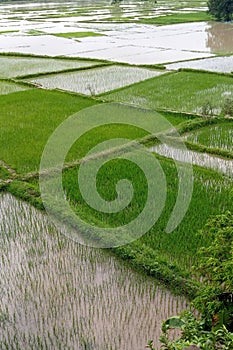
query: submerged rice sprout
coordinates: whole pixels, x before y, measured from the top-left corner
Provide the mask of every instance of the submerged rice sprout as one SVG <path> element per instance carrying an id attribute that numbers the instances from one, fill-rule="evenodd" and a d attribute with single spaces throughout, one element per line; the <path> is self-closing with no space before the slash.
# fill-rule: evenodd
<path id="1" fill-rule="evenodd" d="M 112 67 L 98 68 L 86 71 L 47 76 L 30 80 L 33 83 L 39 84 L 45 88 L 53 89 L 58 88 L 64 90 L 76 92 L 88 95 L 97 95 L 114 89 L 119 88 L 150 78 L 163 74 L 165 72 L 160 72 L 147 69 L 141 68 L 122 66 L 110 66 Z"/>
<path id="2" fill-rule="evenodd" d="M 19 91 L 22 91 L 30 89 L 28 87 L 17 84 L 12 83 L 3 81 L 0 81 L 0 95 L 4 95 L 12 93 Z"/>
<path id="3" fill-rule="evenodd" d="M 10 56 L 6 57 L 2 56 L 4 57 L 0 57 L 0 78 L 11 78 L 19 76 L 23 76 L 37 73 L 41 73 L 65 70 L 67 69 L 71 69 L 84 67 L 88 67 L 98 64 L 95 62 L 91 62 L 79 60 L 55 59 L 47 58 L 13 57 Z"/>
<path id="4" fill-rule="evenodd" d="M 0 231 L 1 259 L 0 279 L 1 283 L 2 297 L 0 301 L 1 319 L 0 337 L 2 349 L 13 349 L 25 350 L 38 348 L 43 349 L 93 349 L 97 350 L 110 349 L 117 350 L 127 348 L 141 350 L 150 338 L 158 339 L 160 332 L 161 322 L 169 316 L 182 310 L 187 307 L 187 303 L 183 297 L 173 297 L 168 291 L 158 288 L 153 280 L 136 273 L 125 267 L 114 258 L 99 250 L 85 247 L 65 238 L 49 224 L 47 217 L 30 206 L 6 194 L 0 197 L 1 211 Z M 65 231 L 65 227 L 60 229 Z"/>

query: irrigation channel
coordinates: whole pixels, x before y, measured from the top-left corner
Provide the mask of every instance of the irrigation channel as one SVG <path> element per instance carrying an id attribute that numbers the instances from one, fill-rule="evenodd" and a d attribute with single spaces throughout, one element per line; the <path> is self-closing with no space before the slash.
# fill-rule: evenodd
<path id="1" fill-rule="evenodd" d="M 47 216 L 29 205 L 16 199 L 12 195 L 4 194 L 0 196 L 0 241 L 1 247 L 0 290 L 1 294 L 0 303 L 0 339 L 1 349 L 54 349 L 125 350 L 129 349 L 140 350 L 144 349 L 149 339 L 154 339 L 157 346 L 161 328 L 161 322 L 171 315 L 177 314 L 189 306 L 187 302 L 183 297 L 176 297 L 168 291 L 158 286 L 154 280 L 135 272 L 107 252 L 99 249 L 95 249 L 80 245 L 66 238 L 62 232 L 58 232 L 49 222 Z"/>

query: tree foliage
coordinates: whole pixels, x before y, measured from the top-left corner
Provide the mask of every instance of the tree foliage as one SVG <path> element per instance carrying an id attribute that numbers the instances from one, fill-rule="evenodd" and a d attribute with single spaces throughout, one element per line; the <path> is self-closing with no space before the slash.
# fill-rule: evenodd
<path id="1" fill-rule="evenodd" d="M 213 242 L 209 245 L 199 249 L 197 263 L 194 269 L 198 275 L 202 277 L 202 288 L 193 302 L 194 307 L 201 312 L 201 316 L 197 317 L 190 311 L 186 311 L 179 316 L 174 316 L 163 323 L 162 328 L 162 335 L 160 339 L 162 345 L 161 349 L 166 350 L 187 350 L 191 349 L 210 350 L 233 350 L 233 248 L 233 215 L 230 211 L 224 214 L 210 218 L 205 226 L 198 234 L 199 238 L 203 241 L 207 235 L 208 237 L 207 241 Z M 175 340 L 169 340 L 169 330 L 172 328 L 180 328 L 182 332 L 181 336 Z M 149 340 L 147 347 L 151 350 L 156 350 L 153 346 L 153 341 Z"/>
<path id="2" fill-rule="evenodd" d="M 199 272 L 203 279 L 204 288 L 199 293 L 194 302 L 194 306 L 200 310 L 206 319 L 206 323 L 211 327 L 213 324 L 217 326 L 225 325 L 233 332 L 233 216 L 229 211 L 226 214 L 220 215 L 210 219 L 207 223 L 203 230 L 199 233 L 201 236 L 206 235 L 212 236 L 212 244 L 207 247 L 201 248 L 198 253 L 198 263 L 195 267 L 195 270 Z"/>
<path id="3" fill-rule="evenodd" d="M 208 3 L 209 13 L 211 14 L 219 20 L 229 21 L 232 19 L 233 11 L 233 0 L 209 0 Z"/>
<path id="4" fill-rule="evenodd" d="M 186 310 L 180 317 L 183 324 L 181 327 L 182 335 L 175 340 L 171 341 L 169 339 L 169 327 L 166 321 L 162 326 L 163 333 L 160 339 L 163 345 L 161 349 L 168 350 L 179 350 L 190 349 L 213 350 L 221 349 L 224 350 L 229 350 L 233 349 L 233 334 L 228 331 L 225 326 L 220 327 L 219 329 L 215 330 L 205 331 L 205 322 L 203 319 L 199 319 L 194 316 L 192 312 Z M 150 348 L 153 349 L 153 347 Z"/>
<path id="5" fill-rule="evenodd" d="M 195 317 L 193 313 L 189 311 L 186 311 L 179 316 L 182 326 L 181 324 L 180 328 L 182 332 L 182 336 L 174 340 L 170 340 L 169 333 L 170 329 L 172 329 L 169 324 L 168 320 L 163 323 L 162 328 L 163 333 L 160 338 L 160 342 L 162 343 L 161 350 L 200 350 L 233 350 L 233 334 L 227 330 L 225 326 L 223 326 L 216 330 L 212 330 L 206 331 L 205 326 L 205 320 Z M 151 350 L 158 350 L 153 346 L 153 342 L 151 339 L 148 343 L 147 348 Z"/>

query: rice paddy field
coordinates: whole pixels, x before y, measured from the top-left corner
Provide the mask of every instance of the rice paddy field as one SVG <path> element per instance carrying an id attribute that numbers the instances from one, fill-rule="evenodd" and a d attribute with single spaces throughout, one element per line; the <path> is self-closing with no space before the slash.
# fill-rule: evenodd
<path id="1" fill-rule="evenodd" d="M 191 61 L 174 63 L 174 64 L 167 65 L 166 68 L 170 70 L 177 70 L 183 68 L 194 69 L 199 70 L 203 70 L 222 73 L 232 73 L 233 71 L 233 56 L 227 56 L 223 57 L 217 57 L 205 59 Z"/>
<path id="2" fill-rule="evenodd" d="M 26 86 L 24 86 L 17 84 L 16 84 L 9 82 L 4 81 L 0 81 L 0 95 L 4 95 L 12 93 L 19 91 L 22 91 L 30 89 Z"/>
<path id="3" fill-rule="evenodd" d="M 13 78 L 17 77 L 43 73 L 50 72 L 62 71 L 81 68 L 95 66 L 99 64 L 97 62 L 79 61 L 56 59 L 37 58 L 21 57 L 7 57 L 2 56 L 0 59 L 0 78 Z"/>
<path id="4" fill-rule="evenodd" d="M 64 74 L 54 75 L 47 77 L 37 78 L 29 81 L 35 84 L 38 84 L 44 88 L 51 89 L 57 88 L 63 90 L 80 93 L 87 95 L 97 95 L 102 93 L 129 85 L 144 80 L 163 74 L 163 72 L 155 71 L 141 68 L 121 66 L 110 66 L 112 67 L 100 68 L 93 70 L 74 73 L 68 74 Z"/>
<path id="5" fill-rule="evenodd" d="M 145 82 L 136 84 L 131 87 L 107 94 L 103 97 L 107 100 L 133 104 L 143 108 L 149 108 L 153 109 L 164 108 L 171 110 L 195 113 L 201 113 L 203 107 L 208 103 L 211 105 L 214 114 L 220 114 L 224 103 L 224 99 L 231 98 L 233 91 L 232 77 L 196 72 L 175 72 L 161 76 L 155 79 L 151 79 Z"/>
<path id="6" fill-rule="evenodd" d="M 8 287 L 1 290 L 1 323 L 0 336 L 2 349 L 35 349 L 39 348 L 60 349 L 112 349 L 140 347 L 144 347 L 149 338 L 158 338 L 160 333 L 160 322 L 173 314 L 185 309 L 187 305 L 185 298 L 174 296 L 157 286 L 153 280 L 135 272 L 121 264 L 112 256 L 90 248 L 84 247 L 64 238 L 63 232 L 57 232 L 45 216 L 30 206 L 6 194 L 0 197 L 1 205 L 1 222 L 0 226 L 1 238 L 1 284 Z M 161 311 L 161 304 L 165 305 Z"/>
<path id="7" fill-rule="evenodd" d="M 217 125 L 208 127 L 208 128 L 205 127 L 201 129 L 186 135 L 187 140 L 189 140 L 195 143 L 198 143 L 212 148 L 216 148 L 223 149 L 231 151 L 232 150 L 233 130 L 230 124 L 228 123 L 222 123 Z"/>
<path id="8" fill-rule="evenodd" d="M 116 3 L 100 0 L 94 2 L 89 1 L 24 2 L 12 1 L 0 3 L 0 255 L 0 350 L 64 350 L 143 350 L 149 339 L 153 339 L 156 350 L 160 347 L 161 322 L 187 308 L 201 283 L 193 275 L 192 265 L 197 261 L 196 254 L 198 249 L 211 243 L 211 237 L 197 235 L 211 216 L 233 210 L 233 118 L 232 114 L 233 86 L 232 82 L 233 24 L 215 22 L 206 11 L 206 1 L 146 1 L 126 0 Z M 64 146 L 60 141 L 52 154 L 47 168 L 41 168 L 41 162 L 52 135 L 78 112 L 77 126 L 86 130 L 67 150 L 61 173 L 63 197 L 75 215 L 85 222 L 99 228 L 98 232 L 126 226 L 140 216 L 147 204 L 151 185 L 165 184 L 164 201 L 158 220 L 142 235 L 125 245 L 101 249 L 79 243 L 90 233 L 81 228 L 74 235 L 65 212 L 59 225 L 54 225 L 45 209 L 40 178 L 48 176 L 48 185 L 55 202 L 59 196 L 56 186 L 56 169 L 49 167 L 59 166 L 53 158 L 64 153 Z M 94 187 L 87 185 L 87 195 L 90 200 L 96 191 L 110 207 L 119 198 L 122 208 L 117 211 L 99 210 L 87 201 L 79 182 L 83 164 L 91 165 L 100 162 Z M 158 169 L 148 177 L 144 168 L 133 162 L 133 145 L 135 140 L 149 153 L 152 169 Z M 167 229 L 170 220 L 179 217 L 179 200 L 189 203 L 181 218 L 169 233 Z M 125 206 L 126 194 L 126 181 L 132 190 L 132 196 Z M 62 133 L 62 139 L 70 141 L 75 129 Z M 182 189 L 188 173 L 189 188 Z M 84 180 L 88 183 L 93 174 L 89 172 Z M 98 125 L 98 121 L 103 119 L 106 123 Z M 92 121 L 90 111 L 95 111 Z M 112 113 L 107 115 L 110 104 Z"/>
<path id="9" fill-rule="evenodd" d="M 160 144 L 150 148 L 151 152 L 153 152 L 169 158 L 177 160 L 182 162 L 189 163 L 206 168 L 209 168 L 221 173 L 231 176 L 233 172 L 233 161 L 229 159 L 225 159 L 205 153 L 196 152 L 191 150 L 187 150 L 185 151 L 181 149 L 173 147 L 168 144 Z M 194 142 L 193 138 L 189 137 L 193 140 Z M 230 150 L 232 149 L 230 146 Z M 232 143 L 232 138 L 231 141 Z M 217 147 L 220 148 L 222 147 Z"/>

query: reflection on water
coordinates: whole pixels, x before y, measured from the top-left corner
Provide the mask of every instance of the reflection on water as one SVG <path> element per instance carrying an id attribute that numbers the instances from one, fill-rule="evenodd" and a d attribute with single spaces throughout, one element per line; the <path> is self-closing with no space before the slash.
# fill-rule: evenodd
<path id="1" fill-rule="evenodd" d="M 226 54 L 233 53 L 233 25 L 232 23 L 210 22 L 209 21 L 206 31 L 208 35 L 206 43 L 207 47 L 209 47 L 212 53 L 222 53 Z"/>
<path id="2" fill-rule="evenodd" d="M 15 30 L 19 32 L 1 34 L 0 52 L 16 52 L 28 54 L 46 55 L 55 56 L 60 55 L 76 57 L 94 58 L 133 64 L 155 64 L 211 57 L 213 53 L 220 50 L 217 46 L 221 40 L 221 52 L 232 52 L 232 37 L 225 27 L 229 28 L 229 24 L 221 24 L 201 22 L 162 26 L 146 25 L 134 23 L 137 19 L 154 17 L 167 14 L 192 11 L 190 1 L 178 1 L 168 2 L 161 0 L 157 4 L 153 1 L 123 1 L 119 4 L 110 5 L 110 1 L 85 2 L 63 1 L 55 3 L 49 1 L 45 4 L 37 3 L 29 6 L 25 3 L 21 4 L 9 3 L 0 5 L 0 31 L 9 30 Z M 82 31 L 94 31 L 105 35 L 101 37 L 85 37 L 74 40 L 56 37 L 49 34 Z M 119 20 L 129 18 L 133 23 L 112 23 L 109 19 Z M 27 35 L 30 30 L 43 31 L 44 35 L 37 36 Z M 197 1 L 194 6 L 201 6 L 197 10 L 204 6 L 202 1 Z M 228 38 L 223 45 L 223 39 L 220 40 L 221 33 Z"/>
<path id="3" fill-rule="evenodd" d="M 110 66 L 112 67 L 107 67 L 88 71 L 88 70 L 77 72 L 69 74 L 58 74 L 47 76 L 40 77 L 33 79 L 28 79 L 33 83 L 47 89 L 59 89 L 69 91 L 76 92 L 88 95 L 96 95 L 119 88 L 154 77 L 164 74 L 164 71 L 159 72 L 141 68 L 134 67 L 116 66 Z"/>
<path id="4" fill-rule="evenodd" d="M 138 274 L 127 268 L 114 258 L 102 250 L 88 248 L 68 240 L 54 229 L 48 222 L 46 216 L 37 211 L 32 207 L 6 194 L 0 197 L 0 239 L 1 253 L 0 286 L 1 295 L 0 302 L 0 315 L 1 325 L 0 329 L 1 349 L 38 350 L 56 350 L 60 349 L 79 350 L 142 350 L 149 339 L 155 339 L 157 347 L 160 333 L 161 322 L 168 317 L 179 312 L 187 307 L 186 299 L 172 296 L 168 291 L 158 288 L 153 280 Z"/>
<path id="5" fill-rule="evenodd" d="M 186 163 L 190 163 L 194 165 L 197 165 L 202 167 L 209 168 L 229 176 L 233 176 L 233 160 L 227 160 L 204 153 L 195 152 L 195 151 L 181 149 L 171 146 L 167 144 L 161 144 L 151 147 L 149 151 L 154 152 L 166 157 L 179 161 Z"/>
<path id="6" fill-rule="evenodd" d="M 216 72 L 229 73 L 233 72 L 233 56 L 219 56 L 221 57 L 217 57 L 202 59 L 190 61 L 180 62 L 175 63 L 166 65 L 166 68 L 170 70 L 177 70 L 181 68 L 189 68 L 193 69 L 211 71 Z"/>

